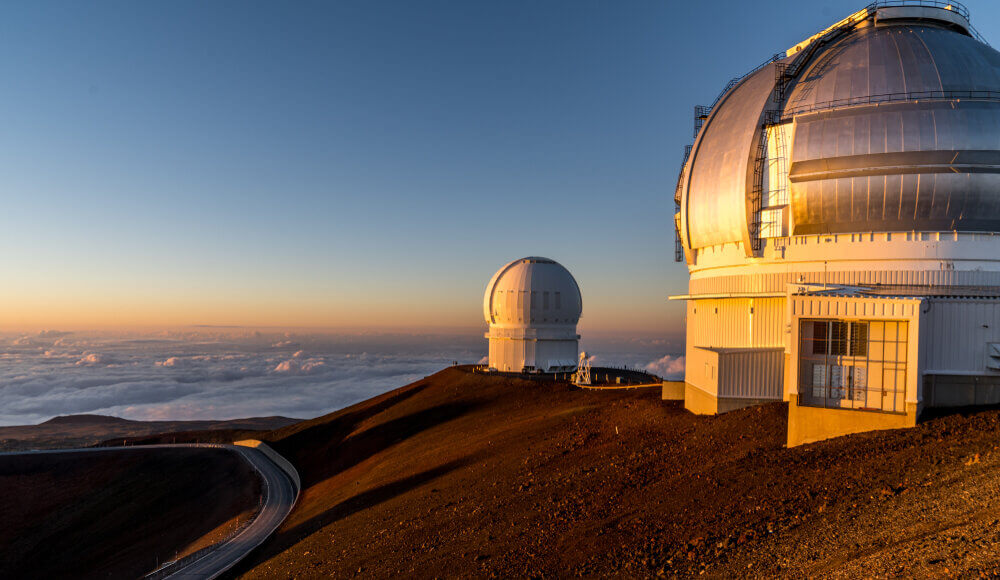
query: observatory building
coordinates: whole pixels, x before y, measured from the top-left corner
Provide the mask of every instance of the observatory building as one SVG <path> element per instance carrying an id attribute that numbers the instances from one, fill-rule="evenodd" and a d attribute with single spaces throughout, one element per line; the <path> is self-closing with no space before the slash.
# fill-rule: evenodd
<path id="1" fill-rule="evenodd" d="M 690 269 L 688 294 L 671 298 L 687 301 L 685 406 L 695 413 L 716 413 L 768 401 L 789 402 L 789 446 L 852 432 L 912 426 L 925 407 L 1000 404 L 1000 54 L 980 38 L 961 4 L 923 0 L 878 1 L 772 58 L 743 77 L 731 81 L 711 106 L 695 108 L 695 141 L 686 151 L 675 194 L 676 257 Z"/>
<path id="2" fill-rule="evenodd" d="M 489 339 L 489 369 L 504 372 L 535 372 L 550 373 L 576 370 L 579 338 L 576 327 L 582 312 L 582 297 L 576 281 L 566 268 L 551 259 L 539 257 L 526 257 L 508 263 L 494 275 L 487 286 L 484 298 L 484 316 L 490 327 L 485 337 Z"/>

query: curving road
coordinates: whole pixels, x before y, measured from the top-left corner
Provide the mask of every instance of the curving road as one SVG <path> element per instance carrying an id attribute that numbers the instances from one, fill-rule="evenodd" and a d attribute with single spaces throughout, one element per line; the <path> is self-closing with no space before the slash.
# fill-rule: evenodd
<path id="1" fill-rule="evenodd" d="M 157 577 L 183 580 L 216 578 L 232 567 L 268 538 L 281 524 L 291 511 L 297 499 L 297 490 L 291 478 L 262 452 L 255 448 L 230 445 L 208 444 L 167 444 L 143 446 L 46 450 L 9 452 L 0 455 L 16 455 L 60 453 L 111 452 L 138 450 L 147 450 L 151 448 L 180 448 L 201 447 L 222 448 L 240 454 L 261 476 L 263 493 L 262 507 L 250 524 L 246 526 L 236 535 L 215 545 L 192 559 L 184 559 L 159 569 L 155 573 Z"/>
<path id="2" fill-rule="evenodd" d="M 261 475 L 264 490 L 262 507 L 253 521 L 235 536 L 216 545 L 204 555 L 190 562 L 178 561 L 176 570 L 171 569 L 166 577 L 173 579 L 211 579 L 217 577 L 232 567 L 268 538 L 281 524 L 293 508 L 297 495 L 295 487 L 289 476 L 259 450 L 246 447 L 226 446 L 243 456 Z"/>

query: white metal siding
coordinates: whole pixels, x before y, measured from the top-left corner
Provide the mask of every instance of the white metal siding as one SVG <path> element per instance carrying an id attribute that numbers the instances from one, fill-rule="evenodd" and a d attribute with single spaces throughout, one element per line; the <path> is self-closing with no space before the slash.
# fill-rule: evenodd
<path id="1" fill-rule="evenodd" d="M 982 271 L 938 270 L 891 270 L 835 271 L 825 272 L 821 270 L 813 272 L 765 273 L 718 276 L 690 279 L 689 294 L 743 293 L 750 292 L 785 292 L 787 284 L 801 283 L 820 284 L 824 283 L 849 285 L 862 284 L 915 285 L 973 285 L 977 286 L 1000 285 L 1000 272 Z"/>
<path id="2" fill-rule="evenodd" d="M 743 347 L 750 346 L 750 299 L 719 299 L 717 300 L 701 300 L 689 301 L 688 332 L 688 342 L 694 346 L 715 347 Z"/>
<path id="3" fill-rule="evenodd" d="M 752 318 L 752 341 L 746 346 L 759 347 L 783 347 L 785 335 L 786 300 L 782 298 L 761 298 L 751 300 L 753 309 Z"/>
<path id="4" fill-rule="evenodd" d="M 685 381 L 701 390 L 714 396 L 718 396 L 718 352 L 710 350 L 697 348 L 688 348 L 685 363 Z"/>
<path id="5" fill-rule="evenodd" d="M 853 298 L 849 297 L 819 297 L 807 296 L 792 298 L 792 315 L 807 318 L 815 317 L 822 318 L 885 318 L 908 319 L 916 317 L 920 299 Z"/>
<path id="6" fill-rule="evenodd" d="M 961 373 L 1000 374 L 986 369 L 986 343 L 1000 342 L 1000 301 L 968 299 L 943 300 L 935 299 L 925 309 L 921 346 L 922 371 L 932 373 Z"/>
<path id="7" fill-rule="evenodd" d="M 718 396 L 725 397 L 782 400 L 783 395 L 783 349 L 769 349 L 748 351 L 725 352 L 719 354 L 719 365 Z"/>
<path id="8" fill-rule="evenodd" d="M 783 357 L 785 333 L 786 300 L 782 298 L 688 300 L 687 357 L 685 380 L 708 393 L 721 397 L 765 399 L 781 400 L 783 395 Z M 725 349 L 757 349 L 744 351 L 713 351 L 706 348 Z"/>
<path id="9" fill-rule="evenodd" d="M 692 300 L 688 302 L 688 342 L 694 346 L 725 348 L 778 347 L 784 345 L 785 307 L 785 298 L 757 298 L 755 299 L 726 299 Z"/>

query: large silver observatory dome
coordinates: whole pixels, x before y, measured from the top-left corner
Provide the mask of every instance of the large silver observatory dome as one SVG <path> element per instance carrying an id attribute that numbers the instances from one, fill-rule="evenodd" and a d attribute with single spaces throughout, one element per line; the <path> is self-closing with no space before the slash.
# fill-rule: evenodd
<path id="1" fill-rule="evenodd" d="M 766 61 L 751 72 L 730 82 L 711 106 L 695 107 L 695 139 L 686 152 L 675 190 L 676 259 L 685 261 L 690 275 L 687 293 L 670 297 L 686 304 L 684 407 L 696 413 L 717 413 L 761 402 L 783 400 L 788 403 L 788 446 L 857 431 L 914 426 L 923 408 L 1000 403 L 1000 54 L 978 36 L 963 5 L 939 0 L 878 0 Z"/>
<path id="2" fill-rule="evenodd" d="M 956 231 L 1000 232 L 1000 53 L 974 37 L 965 9 L 954 2 L 877 2 L 778 56 L 728 87 L 713 107 L 696 112 L 696 123 L 701 126 L 677 188 L 679 238 L 685 251 L 732 242 L 743 243 L 749 256 L 760 247 L 769 191 L 777 188 L 767 162 L 782 161 L 789 191 L 773 206 L 785 206 L 785 235 L 861 232 Z M 783 125 L 787 151 L 774 151 L 782 143 L 768 143 L 767 125 Z"/>

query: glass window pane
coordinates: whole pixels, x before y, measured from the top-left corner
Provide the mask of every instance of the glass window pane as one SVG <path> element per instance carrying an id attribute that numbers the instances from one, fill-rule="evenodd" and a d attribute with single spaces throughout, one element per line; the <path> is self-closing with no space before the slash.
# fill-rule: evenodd
<path id="1" fill-rule="evenodd" d="M 870 332 L 870 341 L 880 341 L 884 340 L 885 324 L 884 322 L 869 322 Z"/>
<path id="2" fill-rule="evenodd" d="M 885 322 L 885 341 L 893 341 L 897 340 L 897 326 L 898 326 L 896 322 Z"/>
<path id="3" fill-rule="evenodd" d="M 827 335 L 829 323 L 825 321 L 815 321 L 812 325 L 813 330 L 812 341 L 812 354 L 825 354 L 828 352 Z"/>
<path id="4" fill-rule="evenodd" d="M 868 336 L 868 323 L 859 322 L 851 324 L 851 356 L 862 357 L 867 356 Z"/>
<path id="5" fill-rule="evenodd" d="M 832 322 L 830 326 L 830 355 L 843 356 L 847 354 L 847 323 L 841 322 Z"/>

